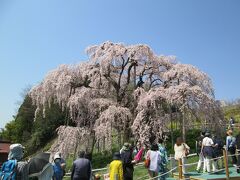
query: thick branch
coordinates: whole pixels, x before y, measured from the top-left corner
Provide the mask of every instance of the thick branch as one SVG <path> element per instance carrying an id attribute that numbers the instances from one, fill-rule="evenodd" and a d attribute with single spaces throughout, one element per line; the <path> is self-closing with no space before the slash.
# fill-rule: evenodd
<path id="1" fill-rule="evenodd" d="M 149 89 L 154 86 L 156 85 L 153 85 L 154 82 L 159 81 L 164 82 L 159 78 L 155 79 L 150 83 L 150 88 Z M 156 84 L 159 85 L 161 84 Z"/>

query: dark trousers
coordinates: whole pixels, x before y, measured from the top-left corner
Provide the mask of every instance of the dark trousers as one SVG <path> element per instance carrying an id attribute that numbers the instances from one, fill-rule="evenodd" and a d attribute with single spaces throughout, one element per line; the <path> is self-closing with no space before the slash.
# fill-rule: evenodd
<path id="1" fill-rule="evenodd" d="M 237 169 L 240 169 L 240 151 L 238 149 L 238 154 L 237 165 Z"/>
<path id="2" fill-rule="evenodd" d="M 237 164 L 237 159 L 235 154 L 236 152 L 236 148 L 232 147 L 231 147 L 227 150 L 229 151 L 231 155 L 234 155 L 230 157 L 232 157 L 232 164 Z"/>

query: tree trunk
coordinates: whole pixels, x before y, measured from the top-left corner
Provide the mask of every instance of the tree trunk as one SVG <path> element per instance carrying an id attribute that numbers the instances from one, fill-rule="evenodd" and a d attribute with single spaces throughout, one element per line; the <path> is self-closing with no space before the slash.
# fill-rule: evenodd
<path id="1" fill-rule="evenodd" d="M 185 122 L 186 118 L 185 120 L 186 116 L 184 111 L 182 114 L 182 137 L 184 142 L 186 142 L 186 128 L 185 124 L 186 120 Z"/>
<path id="2" fill-rule="evenodd" d="M 100 152 L 100 148 L 99 139 L 97 142 L 97 152 L 99 153 Z"/>
<path id="3" fill-rule="evenodd" d="M 95 134 L 92 136 L 92 138 L 91 151 L 90 151 L 92 155 L 96 141 Z"/>
<path id="4" fill-rule="evenodd" d="M 121 142 L 121 132 L 119 130 L 118 135 L 118 147 L 120 150 L 122 145 Z"/>
<path id="5" fill-rule="evenodd" d="M 134 89 L 136 89 L 136 65 L 134 65 Z"/>
<path id="6" fill-rule="evenodd" d="M 105 137 L 103 137 L 103 151 L 105 151 Z"/>
<path id="7" fill-rule="evenodd" d="M 77 159 L 78 154 L 77 153 L 79 143 L 80 145 L 79 141 L 79 139 L 75 145 L 74 154 L 74 159 Z"/>
<path id="8" fill-rule="evenodd" d="M 123 139 L 124 144 L 125 142 L 129 142 L 130 138 L 130 134 L 131 130 L 129 128 L 128 130 L 124 130 Z"/>
<path id="9" fill-rule="evenodd" d="M 174 142 L 173 137 L 174 139 L 173 134 L 173 124 L 172 113 L 172 109 L 170 112 L 171 128 L 171 139 L 172 149 L 174 146 Z"/>

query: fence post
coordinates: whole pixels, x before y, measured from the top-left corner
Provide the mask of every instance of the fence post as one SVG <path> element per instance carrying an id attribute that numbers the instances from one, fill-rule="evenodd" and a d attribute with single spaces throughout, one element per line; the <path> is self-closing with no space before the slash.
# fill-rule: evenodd
<path id="1" fill-rule="evenodd" d="M 179 178 L 181 180 L 183 179 L 182 166 L 182 159 L 180 158 L 179 157 L 178 164 Z"/>
<path id="2" fill-rule="evenodd" d="M 175 162 L 175 160 L 173 154 L 170 154 L 170 158 L 169 156 L 170 162 L 170 169 L 172 169 L 176 167 Z M 172 171 L 171 172 L 172 177 L 173 175 L 173 174 L 175 171 L 176 170 Z"/>
<path id="3" fill-rule="evenodd" d="M 228 158 L 227 154 L 226 149 L 223 149 L 224 161 L 225 168 L 226 174 L 226 179 L 229 179 L 229 175 L 228 162 Z"/>

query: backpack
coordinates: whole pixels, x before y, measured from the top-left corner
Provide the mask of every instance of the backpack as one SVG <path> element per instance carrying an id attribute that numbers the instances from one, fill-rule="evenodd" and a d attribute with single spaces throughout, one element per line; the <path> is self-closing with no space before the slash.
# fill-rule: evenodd
<path id="1" fill-rule="evenodd" d="M 25 161 L 18 161 L 17 164 L 17 168 L 16 179 L 19 180 L 28 180 L 29 176 L 28 174 L 29 172 L 29 166 L 27 162 Z"/>
<path id="2" fill-rule="evenodd" d="M 235 147 L 236 143 L 236 138 L 232 136 L 231 139 L 229 146 L 229 148 L 234 147 Z"/>
<path id="3" fill-rule="evenodd" d="M 4 162 L 2 166 L 2 168 L 0 172 L 0 176 L 1 180 L 16 180 L 17 168 L 17 160 L 9 160 L 5 162 Z"/>

